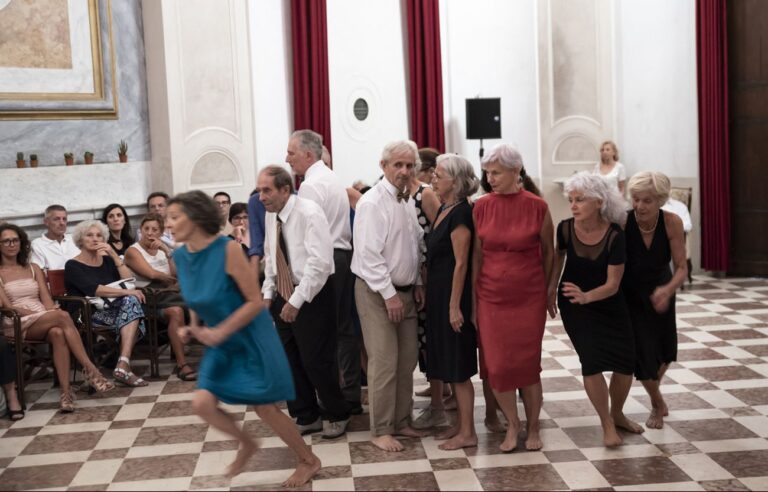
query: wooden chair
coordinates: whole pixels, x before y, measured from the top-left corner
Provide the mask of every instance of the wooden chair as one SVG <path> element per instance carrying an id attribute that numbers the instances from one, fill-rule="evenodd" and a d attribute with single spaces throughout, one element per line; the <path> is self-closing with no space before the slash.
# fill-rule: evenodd
<path id="1" fill-rule="evenodd" d="M 13 331 L 14 335 L 12 339 L 8 338 L 14 352 L 16 360 L 16 387 L 19 401 L 23 409 L 26 409 L 25 390 L 26 380 L 24 376 L 24 341 L 21 335 L 21 324 L 20 317 L 15 310 L 8 308 L 0 307 L 0 326 L 2 326 L 6 318 L 11 319 L 14 327 Z"/>
<path id="2" fill-rule="evenodd" d="M 670 197 L 685 204 L 690 216 L 692 203 L 692 187 L 672 187 L 670 190 Z M 692 268 L 691 253 L 690 234 L 685 233 L 686 262 L 687 262 L 689 284 L 692 284 Z"/>

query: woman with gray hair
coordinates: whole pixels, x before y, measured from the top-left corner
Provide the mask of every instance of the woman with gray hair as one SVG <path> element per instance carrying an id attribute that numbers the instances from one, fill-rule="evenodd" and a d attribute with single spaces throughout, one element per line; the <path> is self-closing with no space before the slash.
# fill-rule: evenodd
<path id="1" fill-rule="evenodd" d="M 499 448 L 504 452 L 512 452 L 516 447 L 521 425 L 517 412 L 516 391 L 522 388 L 527 424 L 526 450 L 536 450 L 542 447 L 539 417 L 542 402 L 541 369 L 541 353 L 547 310 L 554 314 L 554 286 L 551 275 L 554 257 L 553 224 L 546 202 L 525 188 L 526 176 L 521 155 L 511 145 L 503 144 L 494 148 L 482 161 L 492 192 L 477 200 L 473 211 L 476 235 L 472 269 L 476 294 L 476 315 L 481 351 L 481 377 L 487 381 L 509 423 L 504 441 Z"/>
<path id="2" fill-rule="evenodd" d="M 565 260 L 558 301 L 564 326 L 579 357 L 586 391 L 601 420 L 605 446 L 611 447 L 623 444 L 617 427 L 633 433 L 643 433 L 643 428 L 628 419 L 623 412 L 623 406 L 630 390 L 635 363 L 634 337 L 626 304 L 620 289 L 626 256 L 624 234 L 618 222 L 623 216 L 621 196 L 600 177 L 584 171 L 569 178 L 565 186 L 573 218 L 562 221 L 557 228 L 558 255 L 552 279 L 559 277 Z M 613 372 L 609 389 L 602 372 Z"/>
<path id="3" fill-rule="evenodd" d="M 682 220 L 673 213 L 667 213 L 660 208 L 669 198 L 670 181 L 664 174 L 656 172 L 641 172 L 630 178 L 628 186 L 633 208 L 628 214 L 625 228 L 627 257 L 626 269 L 622 284 L 634 330 L 637 360 L 635 375 L 645 388 L 651 399 L 652 409 L 645 426 L 658 429 L 663 428 L 663 417 L 668 415 L 668 409 L 660 390 L 660 383 L 670 363 L 677 359 L 677 336 L 675 310 L 675 291 L 686 281 L 687 267 L 683 225 Z M 674 276 L 670 268 L 670 261 L 674 266 Z"/>
<path id="4" fill-rule="evenodd" d="M 148 383 L 131 371 L 130 358 L 134 345 L 146 332 L 144 320 L 145 316 L 141 304 L 145 302 L 144 294 L 140 290 L 132 289 L 123 289 L 109 285 L 119 280 L 133 277 L 133 274 L 116 252 L 106 241 L 109 233 L 106 225 L 97 220 L 87 220 L 78 224 L 73 233 L 74 244 L 82 250 L 80 254 L 65 264 L 65 283 L 68 294 L 77 296 L 90 297 L 98 296 L 106 299 L 103 310 L 93 310 L 92 319 L 93 324 L 111 327 L 120 343 L 120 355 L 113 373 L 115 381 L 130 387 L 148 386 Z"/>
<path id="5" fill-rule="evenodd" d="M 475 327 L 472 321 L 472 288 L 469 267 L 474 231 L 471 206 L 467 198 L 478 190 L 479 183 L 471 164 L 462 155 L 439 155 L 431 186 L 441 202 L 433 228 L 427 239 L 426 339 L 428 360 L 427 377 L 432 383 L 452 383 L 457 402 L 458 420 L 455 426 L 435 437 L 439 440 L 448 439 L 439 449 L 450 450 L 477 446 L 477 440 L 473 420 L 474 390 L 470 378 L 477 373 L 477 344 Z"/>

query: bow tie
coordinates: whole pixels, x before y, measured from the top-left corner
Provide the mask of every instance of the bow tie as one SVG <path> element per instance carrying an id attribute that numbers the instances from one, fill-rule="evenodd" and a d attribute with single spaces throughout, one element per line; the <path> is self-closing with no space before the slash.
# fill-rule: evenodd
<path id="1" fill-rule="evenodd" d="M 396 196 L 398 202 L 403 201 L 407 202 L 410 197 L 407 189 L 404 190 L 399 192 L 398 192 Z"/>

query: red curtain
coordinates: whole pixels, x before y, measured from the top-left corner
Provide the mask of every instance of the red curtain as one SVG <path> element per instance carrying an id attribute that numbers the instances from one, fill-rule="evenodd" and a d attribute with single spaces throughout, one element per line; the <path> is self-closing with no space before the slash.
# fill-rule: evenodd
<path id="1" fill-rule="evenodd" d="M 293 54 L 293 83 L 294 129 L 310 129 L 322 135 L 324 144 L 331 150 L 331 136 L 328 57 L 326 0 L 292 0 L 291 5 L 292 48 Z"/>
<path id="2" fill-rule="evenodd" d="M 702 268 L 712 271 L 727 271 L 729 266 L 730 236 L 731 232 L 729 134 L 727 33 L 726 24 L 726 0 L 696 0 L 697 39 L 698 111 L 699 115 L 699 145 L 700 161 Z"/>
<path id="3" fill-rule="evenodd" d="M 440 32 L 438 0 L 406 0 L 408 36 L 410 108 L 411 137 L 419 147 L 434 147 L 442 153 L 445 149 Z"/>

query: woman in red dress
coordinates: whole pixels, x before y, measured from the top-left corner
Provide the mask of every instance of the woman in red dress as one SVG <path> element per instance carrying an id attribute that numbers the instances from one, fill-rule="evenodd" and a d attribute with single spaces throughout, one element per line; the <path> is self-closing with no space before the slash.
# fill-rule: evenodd
<path id="1" fill-rule="evenodd" d="M 501 144 L 483 159 L 482 166 L 493 192 L 478 200 L 474 208 L 476 239 L 473 257 L 473 274 L 475 278 L 476 314 L 484 373 L 509 424 L 505 439 L 499 448 L 506 453 L 515 449 L 521 424 L 517 414 L 516 389 L 522 389 L 527 423 L 526 450 L 536 450 L 542 447 L 539 431 L 539 416 L 542 402 L 541 369 L 541 351 L 547 310 L 553 317 L 556 300 L 556 285 L 550 281 L 554 257 L 554 230 L 547 203 L 535 194 L 537 190 L 526 174 L 520 154 L 511 145 Z"/>

